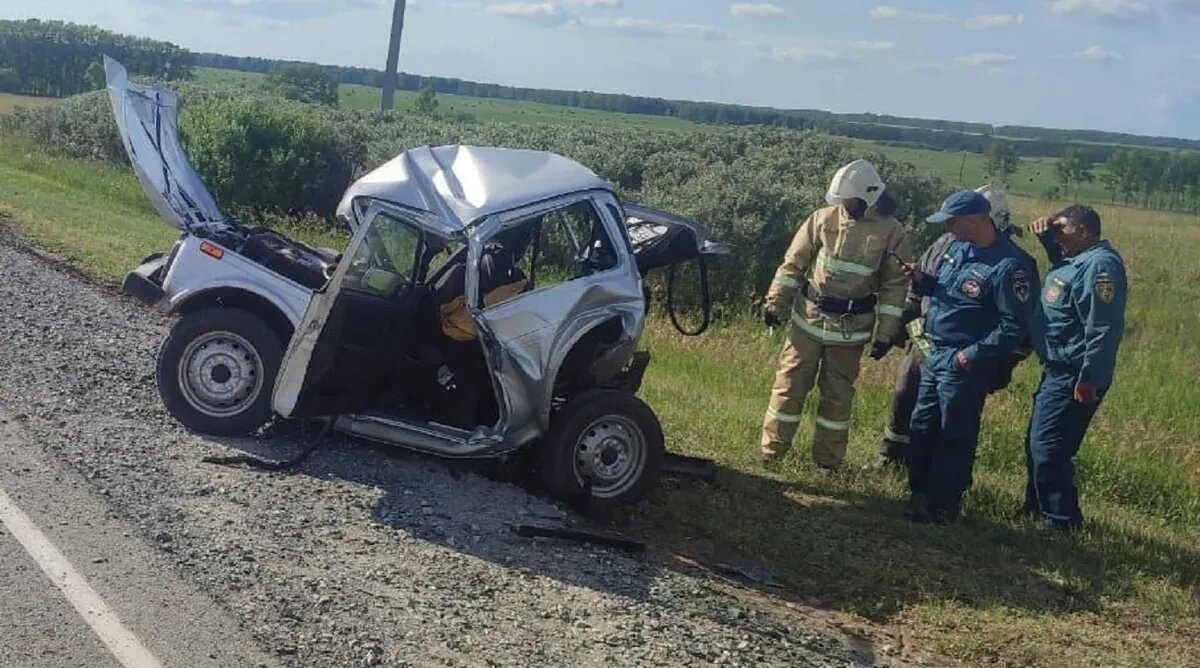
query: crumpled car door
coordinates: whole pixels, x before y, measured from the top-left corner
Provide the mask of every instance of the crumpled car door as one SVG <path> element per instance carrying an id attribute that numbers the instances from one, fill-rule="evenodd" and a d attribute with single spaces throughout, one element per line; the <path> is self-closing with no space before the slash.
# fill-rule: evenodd
<path id="1" fill-rule="evenodd" d="M 424 233 L 400 212 L 384 204 L 374 204 L 367 212 L 330 281 L 314 294 L 286 352 L 273 394 L 273 409 L 282 417 L 312 417 L 356 412 L 373 408 L 381 392 L 392 379 L 403 376 L 403 361 L 420 332 L 418 319 L 423 309 L 432 310 L 428 288 L 419 283 L 418 267 L 424 248 Z"/>
<path id="2" fill-rule="evenodd" d="M 669 212 L 642 205 L 626 204 L 624 208 L 626 216 L 625 224 L 640 273 L 644 276 L 653 269 L 687 262 L 703 257 L 729 254 L 730 249 L 728 245 L 711 241 L 706 227 L 697 221 Z"/>
<path id="3" fill-rule="evenodd" d="M 106 56 L 104 60 L 108 92 L 119 131 L 135 172 L 154 207 L 169 224 L 183 230 L 190 230 L 193 226 L 226 220 L 209 191 L 191 164 L 181 144 L 177 126 L 179 102 L 177 94 L 161 85 L 149 86 L 130 82 L 126 68 L 116 61 Z"/>

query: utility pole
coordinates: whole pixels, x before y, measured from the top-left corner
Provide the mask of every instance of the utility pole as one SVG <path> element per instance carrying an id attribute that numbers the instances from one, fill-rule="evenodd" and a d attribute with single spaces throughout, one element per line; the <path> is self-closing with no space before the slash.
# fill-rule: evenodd
<path id="1" fill-rule="evenodd" d="M 393 15 L 391 35 L 386 68 L 384 75 L 382 98 L 382 110 L 386 111 L 394 108 L 394 99 L 398 76 L 398 64 L 406 5 L 406 0 L 396 0 Z"/>

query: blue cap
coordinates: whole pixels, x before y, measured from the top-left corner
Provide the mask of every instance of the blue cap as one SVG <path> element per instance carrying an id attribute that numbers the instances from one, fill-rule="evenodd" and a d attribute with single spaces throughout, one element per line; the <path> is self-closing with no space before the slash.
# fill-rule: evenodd
<path id="1" fill-rule="evenodd" d="M 971 190 L 964 190 L 953 193 L 945 200 L 940 210 L 926 219 L 927 223 L 944 223 L 955 217 L 979 214 L 991 214 L 991 204 L 982 194 Z"/>

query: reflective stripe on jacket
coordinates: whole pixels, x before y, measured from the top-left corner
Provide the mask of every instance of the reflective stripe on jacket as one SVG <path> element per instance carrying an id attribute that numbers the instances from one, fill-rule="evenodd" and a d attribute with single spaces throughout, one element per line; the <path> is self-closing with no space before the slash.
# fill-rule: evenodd
<path id="1" fill-rule="evenodd" d="M 871 340 L 877 322 L 876 338 L 891 339 L 899 333 L 909 281 L 889 253 L 893 252 L 907 261 L 911 256 L 909 241 L 902 225 L 894 217 L 878 215 L 872 208 L 862 220 L 853 220 L 841 206 L 819 209 L 805 221 L 797 232 L 776 275 L 766 298 L 766 307 L 777 314 L 785 314 L 791 307 L 793 324 L 813 338 L 831 345 L 860 345 Z M 815 305 L 800 294 L 800 288 L 807 280 L 822 296 L 844 300 L 858 300 L 876 294 L 878 302 L 875 312 L 851 316 L 822 314 Z"/>

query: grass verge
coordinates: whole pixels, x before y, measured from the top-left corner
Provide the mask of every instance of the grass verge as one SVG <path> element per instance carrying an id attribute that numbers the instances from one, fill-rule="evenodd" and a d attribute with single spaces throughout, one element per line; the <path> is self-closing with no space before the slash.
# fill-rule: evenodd
<path id="1" fill-rule="evenodd" d="M 847 473 L 832 479 L 819 478 L 807 463 L 807 425 L 790 457 L 768 472 L 753 460 L 779 339 L 748 323 L 726 324 L 697 339 L 682 339 L 660 320 L 652 321 L 645 341 L 655 355 L 642 394 L 660 413 L 672 450 L 714 459 L 721 468 L 716 483 L 666 482 L 634 514 L 634 527 L 656 540 L 698 556 L 740 553 L 775 573 L 802 602 L 891 628 L 911 642 L 972 665 L 1200 665 L 1200 529 L 1200 450 L 1195 427 L 1200 417 L 1200 348 L 1194 304 L 1200 300 L 1200 219 L 1105 207 L 1106 230 L 1128 260 L 1132 284 L 1128 339 L 1121 356 L 1117 383 L 1084 445 L 1079 472 L 1090 526 L 1075 538 L 1044 532 L 1016 515 L 1023 474 L 1020 446 L 1037 372 L 1033 362 L 1021 366 L 1010 389 L 990 398 L 966 522 L 950 527 L 913 527 L 899 516 L 905 485 L 901 476 L 860 474 L 856 467 L 870 457 L 884 420 L 896 354 L 881 363 L 865 362 L 857 396 Z M 87 272 L 109 280 L 118 278 L 146 254 L 169 246 L 176 236 L 153 212 L 129 170 L 39 155 L 30 145 L 0 137 L 0 211 L 26 240 L 66 255 Z M 1022 219 L 1049 205 L 1017 200 Z M 308 241 L 330 245 L 334 241 L 298 231 Z"/>

